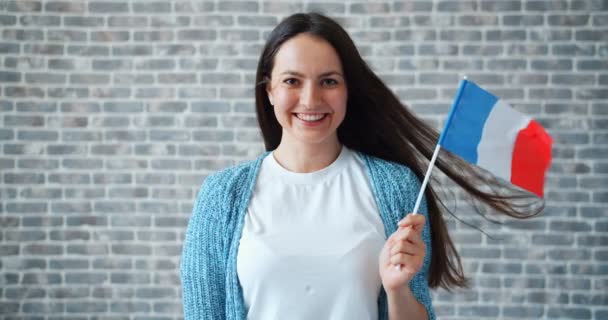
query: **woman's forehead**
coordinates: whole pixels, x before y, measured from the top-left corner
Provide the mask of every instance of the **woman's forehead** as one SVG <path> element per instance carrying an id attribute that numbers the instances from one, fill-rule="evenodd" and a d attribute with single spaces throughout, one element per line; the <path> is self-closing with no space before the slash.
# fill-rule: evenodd
<path id="1" fill-rule="evenodd" d="M 282 44 L 274 58 L 274 66 L 272 72 L 274 74 L 283 73 L 288 71 L 306 74 L 310 73 L 319 74 L 319 73 L 336 72 L 342 73 L 342 67 L 340 59 L 336 51 L 331 44 L 324 39 L 307 34 L 299 34 Z"/>

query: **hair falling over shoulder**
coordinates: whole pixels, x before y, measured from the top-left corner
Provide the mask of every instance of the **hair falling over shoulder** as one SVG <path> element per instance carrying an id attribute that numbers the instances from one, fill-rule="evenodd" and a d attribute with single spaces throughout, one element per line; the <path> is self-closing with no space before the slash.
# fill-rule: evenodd
<path id="1" fill-rule="evenodd" d="M 436 130 L 413 114 L 368 66 L 361 56 L 349 35 L 337 22 L 321 14 L 315 13 L 299 13 L 287 17 L 271 32 L 261 54 L 257 68 L 255 93 L 257 118 L 267 150 L 274 150 L 280 143 L 282 131 L 269 102 L 264 85 L 269 78 L 273 67 L 273 59 L 282 44 L 299 33 L 307 33 L 325 40 L 333 46 L 341 59 L 348 88 L 347 112 L 344 120 L 338 129 L 338 136 L 341 143 L 349 148 L 383 159 L 406 165 L 422 180 L 439 136 Z M 465 161 L 442 150 L 436 162 L 437 167 L 468 194 L 473 201 L 480 202 L 497 213 L 520 219 L 531 217 L 541 213 L 544 203 L 531 207 L 539 199 L 485 174 Z M 431 182 L 425 191 L 432 236 L 432 251 L 429 281 L 430 288 L 442 287 L 448 289 L 467 286 L 460 257 L 450 237 L 442 213 L 446 212 L 459 220 L 442 202 Z M 485 217 L 481 210 L 476 213 Z"/>

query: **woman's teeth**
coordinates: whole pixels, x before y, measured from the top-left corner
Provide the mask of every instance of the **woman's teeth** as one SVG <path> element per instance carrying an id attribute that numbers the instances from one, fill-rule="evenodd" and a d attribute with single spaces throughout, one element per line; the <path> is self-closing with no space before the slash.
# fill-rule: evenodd
<path id="1" fill-rule="evenodd" d="M 327 115 L 325 114 L 301 114 L 297 113 L 296 116 L 297 117 L 302 120 L 311 122 L 313 121 L 317 121 L 325 117 Z"/>

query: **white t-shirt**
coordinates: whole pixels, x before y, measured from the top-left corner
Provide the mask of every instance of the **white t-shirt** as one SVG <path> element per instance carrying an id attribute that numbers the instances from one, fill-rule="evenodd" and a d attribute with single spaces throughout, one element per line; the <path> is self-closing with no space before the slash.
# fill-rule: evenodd
<path id="1" fill-rule="evenodd" d="M 363 160 L 351 150 L 343 146 L 338 158 L 328 167 L 312 173 L 296 173 L 288 171 L 277 163 L 272 153 L 263 160 L 246 216 L 237 258 L 237 272 L 242 287 L 249 320 L 287 319 L 378 319 L 377 300 L 381 286 L 377 259 L 387 237 L 370 185 Z"/>

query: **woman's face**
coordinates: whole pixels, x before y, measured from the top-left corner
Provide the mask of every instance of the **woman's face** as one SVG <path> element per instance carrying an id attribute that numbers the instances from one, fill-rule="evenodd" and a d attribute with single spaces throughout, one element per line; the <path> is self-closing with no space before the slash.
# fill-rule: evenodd
<path id="1" fill-rule="evenodd" d="M 337 143 L 337 129 L 345 116 L 347 100 L 347 88 L 341 62 L 334 48 L 323 39 L 304 33 L 296 36 L 283 43 L 275 56 L 270 81 L 266 88 L 269 100 L 273 106 L 275 115 L 283 129 L 282 144 L 285 140 L 310 144 Z"/>

